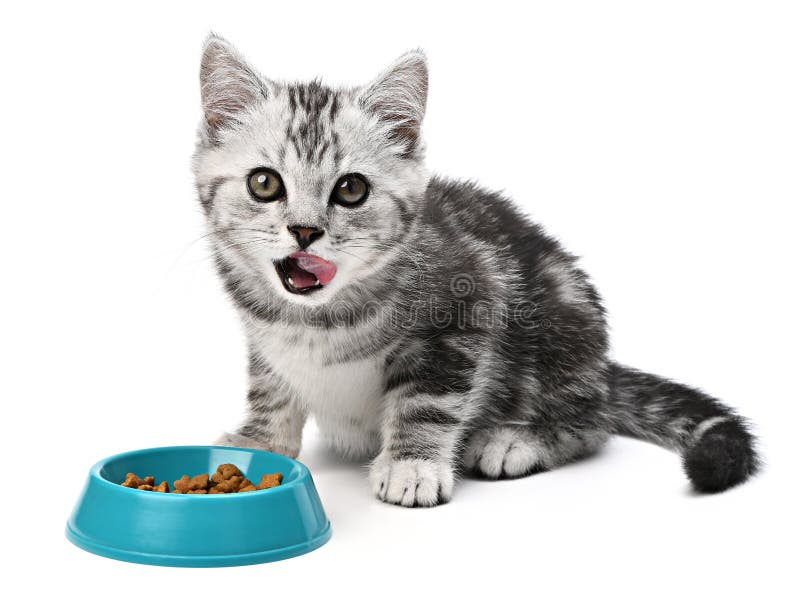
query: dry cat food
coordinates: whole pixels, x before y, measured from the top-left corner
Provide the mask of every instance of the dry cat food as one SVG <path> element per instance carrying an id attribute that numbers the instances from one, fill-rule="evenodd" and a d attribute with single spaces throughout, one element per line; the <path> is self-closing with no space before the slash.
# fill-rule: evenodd
<path id="1" fill-rule="evenodd" d="M 201 474 L 191 477 L 184 475 L 179 479 L 174 481 L 172 491 L 166 480 L 162 481 L 159 485 L 155 486 L 155 479 L 152 475 L 141 479 L 133 473 L 128 473 L 122 486 L 142 490 L 166 493 L 189 494 L 219 494 L 248 492 L 266 489 L 278 486 L 282 483 L 282 473 L 266 474 L 262 476 L 260 482 L 256 485 L 246 478 L 240 470 L 233 464 L 221 464 L 213 475 Z"/>

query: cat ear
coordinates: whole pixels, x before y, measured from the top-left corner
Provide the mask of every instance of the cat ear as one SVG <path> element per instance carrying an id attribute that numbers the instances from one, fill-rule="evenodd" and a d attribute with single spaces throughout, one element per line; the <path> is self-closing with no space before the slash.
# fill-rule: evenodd
<path id="1" fill-rule="evenodd" d="M 200 70 L 201 98 L 209 133 L 214 134 L 220 129 L 238 123 L 242 113 L 260 99 L 268 98 L 268 84 L 254 71 L 234 48 L 224 39 L 212 33 L 206 40 L 202 56 Z"/>
<path id="2" fill-rule="evenodd" d="M 419 144 L 420 130 L 425 112 L 428 87 L 428 71 L 426 58 L 422 50 L 413 50 L 403 55 L 376 79 L 360 91 L 359 102 L 363 109 L 377 115 L 380 121 L 387 125 L 390 140 L 401 144 L 404 149 L 403 156 L 412 157 Z"/>

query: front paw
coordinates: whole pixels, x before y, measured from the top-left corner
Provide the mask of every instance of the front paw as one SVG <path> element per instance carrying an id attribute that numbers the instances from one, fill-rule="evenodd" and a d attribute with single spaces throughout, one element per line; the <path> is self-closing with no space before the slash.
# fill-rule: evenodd
<path id="1" fill-rule="evenodd" d="M 384 452 L 376 458 L 371 467 L 370 474 L 371 485 L 374 493 L 379 499 L 385 502 L 409 507 L 420 506 L 428 507 L 449 501 L 452 496 L 454 484 L 453 470 L 450 464 L 442 462 L 418 459 L 404 459 L 394 460 Z"/>
<path id="2" fill-rule="evenodd" d="M 238 434 L 226 432 L 216 440 L 213 445 L 263 450 L 279 454 L 293 458 L 296 458 L 300 449 L 299 445 L 295 447 L 281 444 L 266 442 Z"/>

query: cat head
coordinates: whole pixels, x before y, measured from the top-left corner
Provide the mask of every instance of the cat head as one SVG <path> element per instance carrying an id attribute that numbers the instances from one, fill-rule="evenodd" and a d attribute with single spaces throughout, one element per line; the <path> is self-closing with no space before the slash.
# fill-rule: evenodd
<path id="1" fill-rule="evenodd" d="M 417 50 L 403 55 L 376 79 L 360 88 L 334 88 L 317 83 L 280 83 L 261 76 L 224 40 L 212 34 L 205 43 L 200 72 L 203 113 L 194 163 L 197 187 L 218 258 L 259 279 L 266 290 L 290 302 L 313 305 L 327 302 L 344 288 L 366 282 L 392 259 L 413 225 L 418 204 L 429 181 L 420 131 L 427 97 L 427 69 L 425 56 Z"/>

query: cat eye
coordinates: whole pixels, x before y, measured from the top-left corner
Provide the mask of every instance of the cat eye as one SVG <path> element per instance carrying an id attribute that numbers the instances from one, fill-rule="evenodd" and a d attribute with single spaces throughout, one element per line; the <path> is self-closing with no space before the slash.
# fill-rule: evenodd
<path id="1" fill-rule="evenodd" d="M 259 202 L 268 202 L 281 199 L 285 197 L 285 190 L 283 182 L 279 174 L 272 169 L 264 168 L 260 168 L 253 171 L 248 175 L 247 182 L 248 191 L 255 200 Z"/>
<path id="2" fill-rule="evenodd" d="M 369 191 L 369 186 L 365 178 L 361 175 L 357 173 L 353 173 L 342 176 L 336 183 L 333 189 L 331 197 L 331 201 L 341 205 L 351 207 L 359 204 L 367 198 Z"/>

